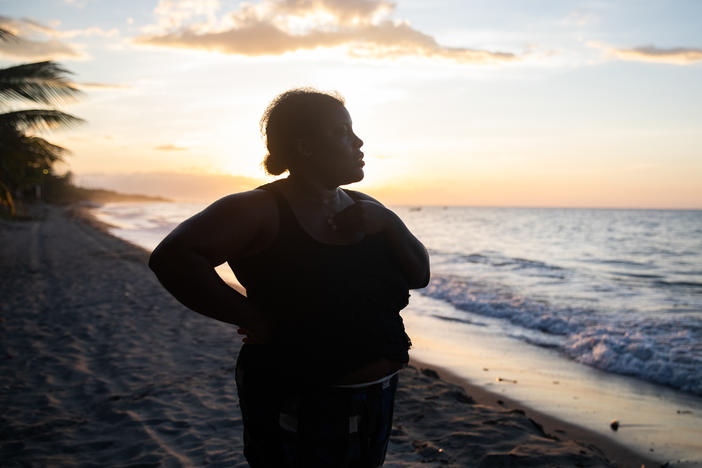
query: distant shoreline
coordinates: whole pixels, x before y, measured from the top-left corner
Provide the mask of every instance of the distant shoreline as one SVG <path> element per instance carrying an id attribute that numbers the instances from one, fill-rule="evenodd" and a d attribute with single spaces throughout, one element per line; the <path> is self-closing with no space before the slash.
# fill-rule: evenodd
<path id="1" fill-rule="evenodd" d="M 21 202 L 25 201 L 29 203 L 40 200 L 51 204 L 65 206 L 73 204 L 90 202 L 98 204 L 116 202 L 170 202 L 174 201 L 159 194 L 144 194 L 137 190 L 130 190 L 126 193 L 113 188 L 87 187 L 74 183 L 72 173 L 69 172 L 61 176 L 50 174 L 46 175 L 44 179 L 27 190 L 18 201 Z"/>
<path id="2" fill-rule="evenodd" d="M 128 202 L 173 202 L 174 200 L 165 197 L 139 194 L 125 193 L 104 189 L 92 189 L 81 187 L 75 187 L 82 196 L 83 194 L 82 200 L 97 203 Z"/>

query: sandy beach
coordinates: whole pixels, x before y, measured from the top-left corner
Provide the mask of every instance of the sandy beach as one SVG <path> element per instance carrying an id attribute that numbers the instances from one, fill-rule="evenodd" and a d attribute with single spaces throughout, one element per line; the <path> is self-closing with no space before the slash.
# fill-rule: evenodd
<path id="1" fill-rule="evenodd" d="M 0 339 L 2 366 L 0 374 L 0 458 L 3 466 L 244 466 L 242 426 L 233 373 L 240 340 L 233 326 L 202 317 L 179 304 L 160 285 L 146 265 L 148 252 L 107 234 L 79 210 L 37 206 L 30 221 L 0 222 Z M 385 466 L 565 467 L 658 466 L 607 439 L 523 407 L 461 381 L 440 370 L 415 361 L 401 373 L 393 432 Z"/>

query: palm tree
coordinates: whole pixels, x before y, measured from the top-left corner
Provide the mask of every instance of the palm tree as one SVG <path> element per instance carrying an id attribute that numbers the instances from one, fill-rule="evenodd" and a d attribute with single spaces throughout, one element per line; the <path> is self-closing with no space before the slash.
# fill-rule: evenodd
<path id="1" fill-rule="evenodd" d="M 80 123 L 82 119 L 52 108 L 17 110 L 9 110 L 9 103 L 25 101 L 50 106 L 78 96 L 81 92 L 70 84 L 66 77 L 70 72 L 50 60 L 0 69 L 0 108 L 5 107 L 8 111 L 0 114 L 0 206 L 5 206 L 13 217 L 15 213 L 13 193 L 39 182 L 43 176 L 49 173 L 53 164 L 62 160 L 67 150 L 31 133 L 31 132 Z M 13 34 L 6 30 L 0 28 L 0 40 L 18 40 Z"/>

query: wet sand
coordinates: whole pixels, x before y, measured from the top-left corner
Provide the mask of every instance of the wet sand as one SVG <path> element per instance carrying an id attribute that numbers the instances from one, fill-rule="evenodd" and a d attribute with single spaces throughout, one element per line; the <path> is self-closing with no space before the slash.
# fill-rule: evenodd
<path id="1" fill-rule="evenodd" d="M 33 211 L 35 220 L 15 222 L 0 221 L 0 399 L 0 458 L 5 466 L 247 466 L 242 453 L 243 437 L 233 372 L 240 341 L 234 327 L 192 313 L 168 295 L 145 264 L 149 253 L 108 234 L 76 211 L 38 205 Z M 385 466 L 511 466 L 552 467 L 658 466 L 595 434 L 590 434 L 466 384 L 444 372 L 415 362 L 401 373 L 393 432 Z"/>

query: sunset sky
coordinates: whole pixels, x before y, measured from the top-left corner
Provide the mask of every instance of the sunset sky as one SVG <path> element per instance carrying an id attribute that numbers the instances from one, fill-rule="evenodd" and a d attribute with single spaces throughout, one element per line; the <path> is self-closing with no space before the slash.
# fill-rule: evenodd
<path id="1" fill-rule="evenodd" d="M 53 58 L 75 73 L 72 77 L 85 95 L 62 109 L 86 120 L 84 125 L 47 134 L 47 139 L 70 149 L 69 166 L 81 183 L 177 197 L 180 187 L 197 180 L 210 190 L 181 189 L 184 198 L 211 197 L 216 192 L 241 189 L 230 180 L 251 186 L 266 177 L 260 164 L 265 151 L 257 124 L 266 105 L 277 94 L 292 87 L 311 86 L 344 94 L 357 133 L 365 142 L 367 178 L 356 186 L 395 204 L 702 208 L 702 2 L 695 0 L 580 1 L 360 0 L 252 0 L 248 2 L 220 0 L 0 0 L 0 26 L 15 33 L 20 40 L 0 43 L 0 67 Z"/>

